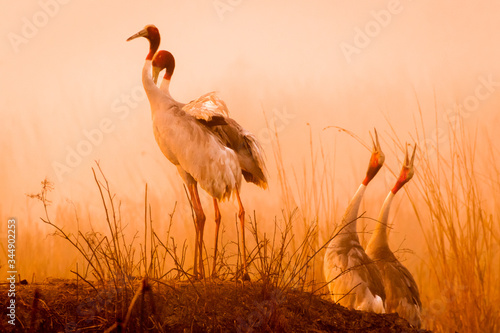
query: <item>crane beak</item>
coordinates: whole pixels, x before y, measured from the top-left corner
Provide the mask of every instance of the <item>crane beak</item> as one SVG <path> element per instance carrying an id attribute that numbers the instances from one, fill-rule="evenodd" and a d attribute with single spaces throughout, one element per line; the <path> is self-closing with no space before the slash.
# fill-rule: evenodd
<path id="1" fill-rule="evenodd" d="M 405 167 L 408 171 L 407 178 L 409 180 L 413 177 L 414 171 L 414 166 L 413 168 L 415 155 L 416 151 L 417 146 L 416 142 L 412 153 L 411 160 L 408 155 L 408 150 L 406 146 L 405 162 L 404 169 Z"/>
<path id="2" fill-rule="evenodd" d="M 373 152 L 377 154 L 378 160 L 381 165 L 384 163 L 385 159 L 385 154 L 382 152 L 378 137 L 378 132 L 377 134 L 376 128 L 374 128 L 375 138 L 375 140 L 374 141 L 372 136 L 373 150 Z"/>
<path id="3" fill-rule="evenodd" d="M 366 186 L 375 176 L 382 167 L 385 160 L 385 156 L 381 149 L 376 128 L 375 131 L 375 141 L 372 136 L 373 149 L 365 179 L 362 183 Z"/>
<path id="4" fill-rule="evenodd" d="M 157 84 L 158 78 L 161 71 L 161 68 L 159 67 L 153 66 L 152 74 L 154 83 Z"/>
<path id="5" fill-rule="evenodd" d="M 130 41 L 139 37 L 148 37 L 148 33 L 147 29 L 144 29 L 135 34 L 129 37 L 126 41 Z"/>
<path id="6" fill-rule="evenodd" d="M 417 145 L 418 144 L 415 144 L 411 158 L 411 159 L 409 158 L 407 146 L 406 148 L 405 159 L 404 166 L 409 169 L 412 169 L 413 167 L 414 161 Z"/>
<path id="7" fill-rule="evenodd" d="M 415 144 L 412 155 L 410 160 L 408 153 L 408 146 L 406 146 L 405 155 L 405 159 L 404 164 L 402 168 L 401 175 L 402 177 L 404 174 L 405 182 L 405 183 L 410 180 L 413 176 L 414 172 L 414 167 L 413 167 L 417 144 Z"/>
<path id="8" fill-rule="evenodd" d="M 413 166 L 417 145 L 416 143 L 410 160 L 407 147 L 406 145 L 405 154 L 405 160 L 398 179 L 392 191 L 395 194 L 400 189 L 409 181 L 410 181 L 414 174 L 414 170 Z"/>
<path id="9" fill-rule="evenodd" d="M 415 143 L 414 149 L 412 155 L 410 163 L 412 168 L 413 168 L 413 167 L 415 156 L 416 151 L 417 147 L 417 143 Z"/>

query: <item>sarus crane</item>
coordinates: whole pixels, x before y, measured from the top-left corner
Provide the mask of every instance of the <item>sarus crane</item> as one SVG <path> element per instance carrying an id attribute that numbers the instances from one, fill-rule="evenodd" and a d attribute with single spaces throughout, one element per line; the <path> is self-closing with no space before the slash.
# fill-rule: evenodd
<path id="1" fill-rule="evenodd" d="M 414 171 L 413 165 L 415 156 L 416 144 L 411 157 L 409 158 L 407 148 L 405 155 L 405 160 L 396 183 L 385 199 L 380 212 L 377 226 L 367 246 L 366 251 L 370 258 L 374 260 L 381 273 L 386 293 L 386 312 L 391 313 L 396 312 L 413 326 L 417 328 L 421 328 L 421 302 L 418 287 L 413 277 L 406 267 L 401 264 L 390 249 L 388 242 L 388 216 L 393 199 L 397 192 L 413 177 Z"/>
<path id="2" fill-rule="evenodd" d="M 148 38 L 150 46 L 142 72 L 142 81 L 151 106 L 154 134 L 156 140 L 163 154 L 175 165 L 188 188 L 195 213 L 195 223 L 196 235 L 195 242 L 194 275 L 198 278 L 204 276 L 203 255 L 203 238 L 204 226 L 206 218 L 201 205 L 197 187 L 197 183 L 214 198 L 216 221 L 220 221 L 220 214 L 218 210 L 217 201 L 229 198 L 233 193 L 236 197 L 239 205 L 239 211 L 238 215 L 240 222 L 243 252 L 243 278 L 249 279 L 246 256 L 244 229 L 245 213 L 239 193 L 242 173 L 241 160 L 234 148 L 229 147 L 209 128 L 210 122 L 196 117 L 184 110 L 183 104 L 176 101 L 168 94 L 156 86 L 152 76 L 152 61 L 159 47 L 160 41 L 160 35 L 158 29 L 153 25 L 147 25 L 145 28 L 127 39 L 127 41 L 140 37 Z M 171 68 L 166 74 L 172 75 L 176 63 Z"/>
<path id="3" fill-rule="evenodd" d="M 212 133 L 218 137 L 225 146 L 235 151 L 239 161 L 244 179 L 266 189 L 268 185 L 262 147 L 257 140 L 255 136 L 239 125 L 234 119 L 230 118 L 228 109 L 224 101 L 214 92 L 209 92 L 186 104 L 176 102 L 185 112 L 193 116 L 209 129 Z M 165 50 L 160 50 L 155 55 L 152 62 L 153 70 L 153 79 L 156 84 L 160 73 L 165 68 L 165 73 L 160 85 L 160 89 L 168 96 L 171 97 L 169 89 L 172 76 L 175 69 L 175 58 L 171 53 Z M 218 237 L 221 219 L 220 211 L 218 205 L 218 200 L 214 196 L 213 200 L 216 225 L 212 274 L 217 276 L 216 271 Z"/>
<path id="4" fill-rule="evenodd" d="M 336 302 L 348 308 L 379 313 L 385 313 L 385 300 L 386 296 L 380 272 L 361 246 L 357 232 L 357 223 L 359 206 L 367 186 L 383 165 L 385 158 L 380 146 L 376 129 L 375 132 L 375 141 L 373 141 L 373 149 L 366 176 L 351 200 L 339 226 L 337 234 L 333 237 L 327 246 L 324 261 L 324 274 L 332 299 Z"/>

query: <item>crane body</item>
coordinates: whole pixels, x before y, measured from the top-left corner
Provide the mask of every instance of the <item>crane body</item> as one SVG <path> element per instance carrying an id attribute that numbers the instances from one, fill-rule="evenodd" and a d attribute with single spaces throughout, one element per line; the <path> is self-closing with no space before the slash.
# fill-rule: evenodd
<path id="1" fill-rule="evenodd" d="M 336 302 L 348 308 L 379 313 L 385 313 L 385 292 L 381 275 L 374 263 L 361 246 L 357 232 L 357 223 L 359 207 L 367 186 L 377 173 L 383 164 L 385 157 L 381 150 L 376 131 L 375 132 L 376 141 L 372 142 L 374 147 L 365 179 L 359 187 L 349 204 L 335 235 L 330 241 L 326 249 L 324 261 L 324 274 L 332 299 Z"/>
<path id="2" fill-rule="evenodd" d="M 388 243 L 388 219 L 391 205 L 396 194 L 412 177 L 414 172 L 413 167 L 413 163 L 416 149 L 416 145 L 410 160 L 406 151 L 405 161 L 399 177 L 394 187 L 387 196 L 382 206 L 378 220 L 379 222 L 367 246 L 366 252 L 375 262 L 381 273 L 384 286 L 386 293 L 386 312 L 391 313 L 396 312 L 413 326 L 417 328 L 421 327 L 421 304 L 418 287 L 413 277 L 407 268 L 403 265 L 399 261 L 391 250 Z"/>
<path id="3" fill-rule="evenodd" d="M 242 238 L 244 279 L 248 278 L 244 229 L 245 212 L 239 194 L 242 175 L 247 179 L 258 180 L 267 186 L 261 148 L 254 136 L 242 129 L 234 120 L 227 118 L 227 108 L 222 100 L 214 97 L 213 93 L 206 94 L 186 105 L 173 99 L 169 91 L 170 80 L 175 67 L 175 61 L 170 52 L 164 51 L 157 52 L 160 44 L 160 33 L 154 25 L 148 25 L 144 29 L 132 36 L 128 40 L 143 37 L 149 40 L 150 48 L 142 72 L 142 81 L 151 107 L 154 137 L 160 149 L 167 159 L 177 167 L 178 171 L 188 188 L 195 213 L 196 241 L 193 272 L 196 278 L 203 277 L 203 232 L 206 218 L 200 201 L 197 184 L 213 197 L 216 223 L 216 237 L 214 261 L 214 273 L 215 269 L 220 214 L 218 202 L 235 195 L 240 208 L 238 214 L 240 221 Z M 160 88 L 155 85 L 158 75 L 158 66 L 153 66 L 154 58 L 161 53 L 165 60 L 166 73 Z M 234 129 L 236 124 L 246 146 L 239 142 L 225 140 L 230 136 L 224 134 L 230 130 L 214 129 L 214 126 L 229 126 Z M 248 175 L 255 171 L 255 164 L 263 172 L 252 177 Z M 253 154 L 256 161 L 252 164 L 248 156 Z M 239 154 L 242 149 L 248 154 Z"/>

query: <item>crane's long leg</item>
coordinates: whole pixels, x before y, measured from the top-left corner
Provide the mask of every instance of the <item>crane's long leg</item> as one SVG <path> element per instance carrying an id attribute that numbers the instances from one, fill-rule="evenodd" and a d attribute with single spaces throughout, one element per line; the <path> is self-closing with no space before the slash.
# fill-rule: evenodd
<path id="1" fill-rule="evenodd" d="M 218 204 L 218 200 L 215 198 L 213 198 L 214 207 L 215 219 L 216 226 L 215 235 L 215 243 L 214 252 L 213 265 L 212 276 L 215 277 L 217 276 L 217 272 L 216 267 L 217 262 L 218 242 L 218 236 L 221 219 L 221 216 Z"/>
<path id="2" fill-rule="evenodd" d="M 204 277 L 203 260 L 202 250 L 203 248 L 203 236 L 204 226 L 206 218 L 202 208 L 201 203 L 198 192 L 196 183 L 189 185 L 189 190 L 195 213 L 196 216 L 195 221 L 196 236 L 195 241 L 195 251 L 194 266 L 193 270 L 195 278 Z"/>
<path id="3" fill-rule="evenodd" d="M 197 278 L 198 276 L 198 251 L 199 235 L 198 226 L 197 219 L 198 221 L 197 203 L 196 196 L 194 190 L 196 188 L 196 184 L 188 184 L 188 190 L 190 194 L 191 200 L 192 205 L 195 212 L 195 219 L 194 223 L 195 227 L 195 251 L 194 256 L 193 275 Z"/>
<path id="4" fill-rule="evenodd" d="M 238 215 L 240 222 L 241 231 L 242 243 L 243 265 L 243 280 L 250 280 L 250 278 L 248 274 L 247 261 L 246 255 L 245 236 L 245 211 L 242 203 L 240 198 L 239 191 L 240 190 L 236 189 L 236 195 L 239 206 L 239 211 Z"/>
<path id="5" fill-rule="evenodd" d="M 199 273 L 201 278 L 205 277 L 204 276 L 203 253 L 203 242 L 204 230 L 205 222 L 206 218 L 204 213 L 202 207 L 197 188 L 196 184 L 195 187 L 195 191 L 198 209 L 197 220 L 199 237 L 198 235 L 198 246 L 199 258 L 198 256 L 199 264 Z"/>

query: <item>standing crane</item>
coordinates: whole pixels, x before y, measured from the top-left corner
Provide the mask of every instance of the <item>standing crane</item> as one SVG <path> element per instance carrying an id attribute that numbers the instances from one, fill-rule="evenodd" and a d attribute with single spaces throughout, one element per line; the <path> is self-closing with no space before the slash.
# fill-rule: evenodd
<path id="1" fill-rule="evenodd" d="M 159 47 L 160 41 L 160 35 L 158 29 L 153 25 L 147 25 L 144 29 L 127 39 L 127 41 L 140 37 L 144 37 L 149 40 L 150 47 L 142 71 L 142 81 L 151 107 L 154 135 L 157 142 L 162 152 L 177 168 L 179 173 L 188 187 L 195 213 L 195 222 L 196 226 L 194 274 L 196 278 L 204 276 L 202 255 L 204 223 L 206 219 L 201 204 L 197 188 L 197 183 L 213 197 L 220 199 L 229 198 L 233 192 L 239 198 L 239 189 L 241 182 L 241 173 L 237 157 L 234 151 L 224 146 L 217 137 L 213 134 L 194 117 L 183 111 L 175 100 L 163 93 L 155 84 L 152 77 L 152 59 Z"/>
<path id="2" fill-rule="evenodd" d="M 234 149 L 227 146 L 199 119 L 182 109 L 182 104 L 173 99 L 170 94 L 166 94 L 156 86 L 152 76 L 152 60 L 159 47 L 160 41 L 160 35 L 158 29 L 153 25 L 147 25 L 145 28 L 127 39 L 127 41 L 140 37 L 148 39 L 150 46 L 142 72 L 142 81 L 151 106 L 155 139 L 164 155 L 175 165 L 188 188 L 195 213 L 196 236 L 195 241 L 194 275 L 198 278 L 204 276 L 202 252 L 203 248 L 203 232 L 206 218 L 203 211 L 197 188 L 197 183 L 214 198 L 214 203 L 218 200 L 228 199 L 233 193 L 236 197 L 239 205 L 239 215 L 242 238 L 244 278 L 248 278 L 248 273 L 245 247 L 244 224 L 245 212 L 239 194 L 242 172 L 239 158 Z M 172 69 L 169 73 L 171 78 L 175 64 L 173 64 Z M 216 221 L 219 214 L 216 209 Z"/>
<path id="3" fill-rule="evenodd" d="M 255 136 L 240 126 L 236 121 L 229 117 L 229 111 L 224 101 L 214 92 L 210 92 L 186 104 L 176 102 L 182 110 L 199 120 L 199 122 L 208 128 L 212 134 L 216 135 L 226 147 L 230 148 L 236 153 L 241 169 L 242 174 L 247 182 L 251 182 L 265 189 L 268 185 L 267 181 L 265 165 L 263 158 L 263 151 Z M 171 80 L 175 67 L 175 59 L 171 53 L 164 50 L 159 50 L 155 55 L 152 62 L 153 70 L 153 79 L 156 85 L 161 70 L 165 69 L 165 73 L 160 85 L 160 90 L 172 99 L 169 89 Z M 216 227 L 213 266 L 213 275 L 216 275 L 218 236 L 221 219 L 220 210 L 218 204 L 218 199 L 214 197 L 213 199 Z M 243 236 L 242 244 L 246 243 Z"/>
<path id="4" fill-rule="evenodd" d="M 225 146 L 231 149 L 236 153 L 241 169 L 242 174 L 247 182 L 251 182 L 265 189 L 268 185 L 262 148 L 254 135 L 247 131 L 237 123 L 234 119 L 230 118 L 228 109 L 224 101 L 214 92 L 210 92 L 194 100 L 187 104 L 177 102 L 181 109 L 199 120 L 202 124 L 208 128 L 211 133 L 218 137 Z M 155 55 L 152 62 L 153 70 L 153 79 L 156 85 L 160 72 L 165 68 L 165 73 L 159 88 L 168 96 L 171 97 L 169 89 L 171 80 L 175 67 L 175 59 L 171 53 L 164 50 L 160 50 Z M 218 237 L 221 219 L 220 210 L 218 204 L 218 199 L 214 197 L 213 200 L 216 225 L 212 274 L 216 277 L 216 268 L 218 248 Z M 243 249 L 245 249 L 244 230 L 242 227 L 243 241 L 242 239 Z M 248 278 L 246 268 L 245 269 L 244 278 Z M 244 259 L 244 268 L 246 265 L 246 259 Z"/>
<path id="5" fill-rule="evenodd" d="M 389 313 L 396 312 L 413 326 L 417 328 L 421 328 L 421 304 L 418 287 L 413 277 L 406 267 L 402 265 L 394 255 L 389 246 L 387 229 L 389 212 L 394 197 L 399 190 L 413 177 L 414 171 L 413 165 L 416 148 L 416 144 L 410 160 L 406 148 L 405 160 L 399 177 L 395 185 L 386 198 L 383 204 L 378 218 L 379 222 L 368 244 L 366 251 L 369 256 L 374 260 L 381 273 L 386 293 L 386 311 Z"/>
<path id="6" fill-rule="evenodd" d="M 360 243 L 357 232 L 357 223 L 359 206 L 367 186 L 383 165 L 385 158 L 380 146 L 376 129 L 375 132 L 375 141 L 373 141 L 373 149 L 368 168 L 365 178 L 350 202 L 339 227 L 338 232 L 331 240 L 327 247 L 324 259 L 324 273 L 333 300 L 338 303 L 348 308 L 379 313 L 385 313 L 385 293 L 381 275 L 378 269 L 365 252 Z"/>

